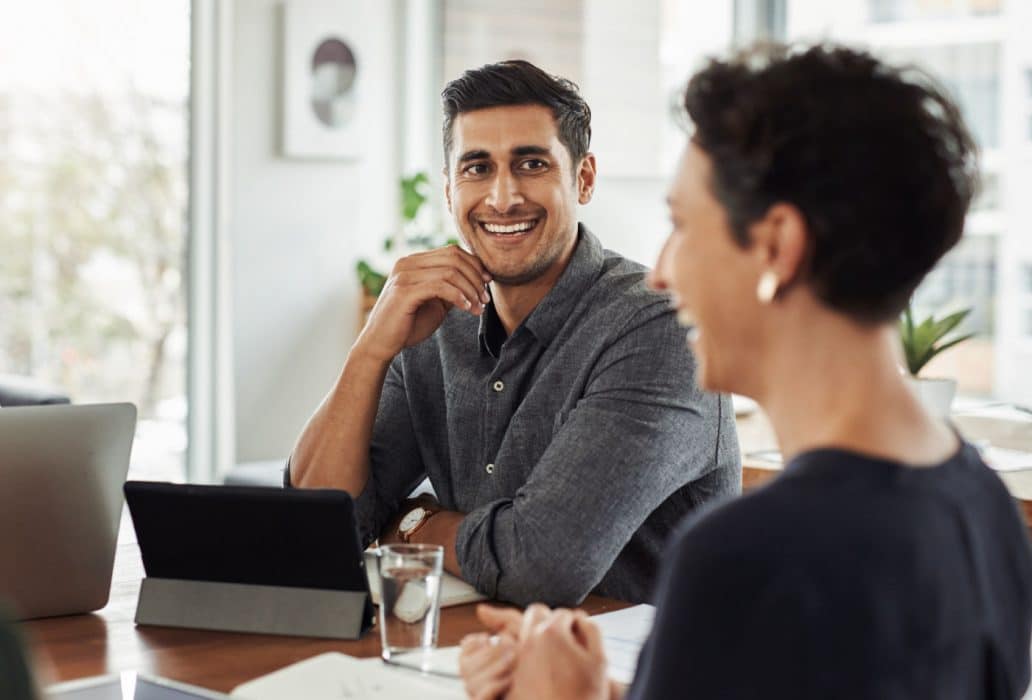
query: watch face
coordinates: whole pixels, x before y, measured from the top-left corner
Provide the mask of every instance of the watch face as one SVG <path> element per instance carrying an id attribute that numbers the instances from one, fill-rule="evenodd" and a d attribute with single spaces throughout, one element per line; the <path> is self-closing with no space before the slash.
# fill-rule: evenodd
<path id="1" fill-rule="evenodd" d="M 426 511 L 421 507 L 417 507 L 405 515 L 399 526 L 399 530 L 402 532 L 408 532 L 418 524 L 424 517 Z"/>

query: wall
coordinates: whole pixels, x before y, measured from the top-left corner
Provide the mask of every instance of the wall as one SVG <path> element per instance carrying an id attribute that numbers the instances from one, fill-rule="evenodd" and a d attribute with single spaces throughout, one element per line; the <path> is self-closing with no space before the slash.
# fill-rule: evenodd
<path id="1" fill-rule="evenodd" d="M 282 10 L 277 0 L 239 0 L 234 8 L 230 191 L 233 292 L 233 322 L 237 461 L 285 457 L 304 423 L 334 380 L 355 334 L 359 301 L 354 260 L 376 250 L 396 223 L 398 105 L 396 71 L 397 3 L 364 0 L 370 52 L 365 63 L 368 84 L 367 154 L 359 162 L 288 160 L 279 156 L 282 37 Z"/>

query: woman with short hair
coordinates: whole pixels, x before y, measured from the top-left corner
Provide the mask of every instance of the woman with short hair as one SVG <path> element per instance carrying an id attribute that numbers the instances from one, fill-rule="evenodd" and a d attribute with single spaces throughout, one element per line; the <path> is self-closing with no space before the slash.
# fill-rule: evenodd
<path id="1" fill-rule="evenodd" d="M 703 389 L 749 395 L 765 408 L 785 459 L 784 473 L 766 487 L 689 520 L 672 536 L 658 590 L 655 624 L 627 695 L 632 698 L 1018 699 L 1028 686 L 1032 603 L 1032 564 L 1027 533 L 1007 490 L 971 445 L 921 407 L 901 377 L 896 320 L 922 279 L 959 239 L 975 188 L 975 147 L 956 107 L 930 79 L 913 69 L 894 69 L 863 52 L 830 46 L 755 49 L 709 63 L 687 86 L 684 107 L 694 128 L 668 196 L 672 227 L 652 277 L 688 327 Z M 461 665 L 468 693 L 475 698 L 612 698 L 624 690 L 607 681 L 599 631 L 583 614 L 533 606 L 524 614 L 485 608 L 480 615 L 497 636 L 475 635 L 464 641 Z"/>

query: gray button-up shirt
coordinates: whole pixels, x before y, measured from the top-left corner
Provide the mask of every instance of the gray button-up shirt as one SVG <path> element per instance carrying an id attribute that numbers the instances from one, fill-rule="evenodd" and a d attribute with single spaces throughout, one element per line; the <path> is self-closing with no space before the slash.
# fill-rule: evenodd
<path id="1" fill-rule="evenodd" d="M 407 494 L 427 475 L 444 509 L 467 513 L 458 530 L 456 549 L 464 578 L 489 597 L 520 603 L 577 604 L 590 592 L 640 603 L 649 599 L 666 538 L 680 519 L 700 504 L 741 490 L 737 438 L 729 399 L 700 391 L 694 382 L 694 360 L 665 298 L 646 288 L 644 267 L 603 249 L 599 241 L 581 225 L 576 250 L 558 282 L 509 338 L 490 305 L 480 319 L 454 309 L 431 339 L 403 351 L 392 363 L 384 386 L 372 438 L 370 480 L 356 502 L 356 515 L 366 544 L 376 537 Z"/>

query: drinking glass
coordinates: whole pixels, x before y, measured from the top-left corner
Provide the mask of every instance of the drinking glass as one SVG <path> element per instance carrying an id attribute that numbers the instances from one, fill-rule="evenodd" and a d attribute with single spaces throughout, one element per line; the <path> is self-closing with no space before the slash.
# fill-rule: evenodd
<path id="1" fill-rule="evenodd" d="M 389 663 L 399 663 L 430 672 L 437 641 L 440 615 L 439 601 L 443 561 L 443 548 L 438 545 L 410 544 L 380 546 L 378 560 L 381 597 L 379 615 L 383 659 Z"/>

